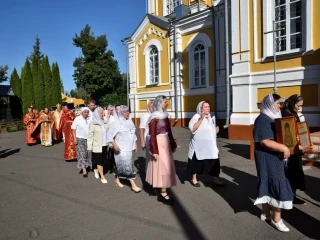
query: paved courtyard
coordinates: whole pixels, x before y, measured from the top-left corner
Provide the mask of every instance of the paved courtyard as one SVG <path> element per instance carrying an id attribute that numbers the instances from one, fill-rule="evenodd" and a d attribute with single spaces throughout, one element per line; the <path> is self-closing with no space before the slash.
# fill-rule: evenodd
<path id="1" fill-rule="evenodd" d="M 75 162 L 64 162 L 63 157 L 63 143 L 47 148 L 40 145 L 29 147 L 24 142 L 25 132 L 18 132 L 0 135 L 0 240 L 11 239 L 15 240 L 32 238 L 43 239 L 91 239 L 95 240 L 110 239 L 193 239 L 197 240 L 210 239 L 320 239 L 320 170 L 315 168 L 305 168 L 307 191 L 297 193 L 308 202 L 307 206 L 295 206 L 293 210 L 284 212 L 283 217 L 291 231 L 286 234 L 278 232 L 266 223 L 259 220 L 260 209 L 253 205 L 256 185 L 256 174 L 254 162 L 247 160 L 249 153 L 249 146 L 246 142 L 230 141 L 222 138 L 218 138 L 222 169 L 221 177 L 229 185 L 224 189 L 212 189 L 209 177 L 200 178 L 202 187 L 196 189 L 187 181 L 185 173 L 189 138 L 189 131 L 182 128 L 174 128 L 174 135 L 177 139 L 179 147 L 174 156 L 177 170 L 178 185 L 170 192 L 177 201 L 173 207 L 157 202 L 153 191 L 144 182 L 144 154 L 141 150 L 133 156 L 136 171 L 140 173 L 137 177 L 137 185 L 145 187 L 140 194 L 136 194 L 127 186 L 121 190 L 113 185 L 113 175 L 107 175 L 108 183 L 104 185 L 91 174 L 86 179 L 79 175 Z"/>

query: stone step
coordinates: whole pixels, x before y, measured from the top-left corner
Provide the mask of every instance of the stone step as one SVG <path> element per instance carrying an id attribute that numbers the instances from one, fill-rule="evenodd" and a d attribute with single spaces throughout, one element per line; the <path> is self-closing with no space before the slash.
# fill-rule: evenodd
<path id="1" fill-rule="evenodd" d="M 302 160 L 302 164 L 305 166 L 310 166 L 320 168 L 320 154 L 307 154 L 303 156 Z"/>

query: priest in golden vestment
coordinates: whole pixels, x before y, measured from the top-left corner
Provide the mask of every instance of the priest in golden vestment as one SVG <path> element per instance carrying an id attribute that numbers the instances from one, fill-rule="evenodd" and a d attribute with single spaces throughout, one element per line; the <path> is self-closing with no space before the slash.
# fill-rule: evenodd
<path id="1" fill-rule="evenodd" d="M 52 138 L 56 139 L 56 135 L 55 126 L 52 114 L 51 115 L 48 108 L 45 108 L 44 110 L 39 116 L 37 120 L 36 125 L 32 134 L 33 136 L 37 136 L 39 133 L 40 131 L 40 136 L 41 144 L 44 146 L 52 146 Z"/>
<path id="2" fill-rule="evenodd" d="M 62 115 L 63 111 L 62 113 L 61 105 L 59 103 L 56 105 L 56 109 L 53 114 L 53 118 L 55 125 L 56 139 L 54 140 L 58 140 L 58 141 L 62 139 L 61 132 L 59 132 L 60 127 L 60 123 Z"/>

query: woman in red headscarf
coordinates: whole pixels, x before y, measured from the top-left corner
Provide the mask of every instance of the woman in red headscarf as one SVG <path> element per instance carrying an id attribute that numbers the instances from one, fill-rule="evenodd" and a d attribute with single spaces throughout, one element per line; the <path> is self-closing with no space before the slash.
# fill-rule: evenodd
<path id="1" fill-rule="evenodd" d="M 76 149 L 74 142 L 73 132 L 72 131 L 71 126 L 76 116 L 74 110 L 74 106 L 73 104 L 69 104 L 63 108 L 63 112 L 61 116 L 59 131 L 59 136 L 61 136 L 61 132 L 63 134 L 64 144 L 65 142 L 64 149 L 64 157 L 65 161 L 68 161 L 73 160 L 77 158 Z"/>

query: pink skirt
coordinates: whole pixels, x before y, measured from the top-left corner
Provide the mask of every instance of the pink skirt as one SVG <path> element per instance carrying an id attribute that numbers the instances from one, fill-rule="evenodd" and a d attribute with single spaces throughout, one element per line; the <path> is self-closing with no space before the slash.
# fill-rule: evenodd
<path id="1" fill-rule="evenodd" d="M 151 159 L 148 163 L 146 177 L 146 181 L 155 188 L 169 188 L 176 185 L 176 173 L 174 163 L 173 155 L 171 149 L 168 135 L 157 135 L 157 140 L 159 155 L 157 160 Z"/>

